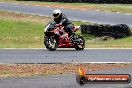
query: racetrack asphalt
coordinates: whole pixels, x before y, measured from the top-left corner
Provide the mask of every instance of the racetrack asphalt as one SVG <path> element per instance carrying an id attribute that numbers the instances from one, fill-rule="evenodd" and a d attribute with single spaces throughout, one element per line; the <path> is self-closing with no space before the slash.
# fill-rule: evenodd
<path id="1" fill-rule="evenodd" d="M 85 63 L 88 62 L 132 62 L 132 49 L 85 49 L 81 51 L 77 51 L 73 48 L 74 49 L 65 49 L 61 48 L 56 51 L 50 51 L 46 49 L 0 49 L 0 63 L 68 63 L 85 62 Z"/>
<path id="2" fill-rule="evenodd" d="M 12 77 L 4 78 L 0 78 L 0 88 L 132 88 L 132 82 L 131 82 L 128 84 L 86 84 L 83 86 L 79 86 L 81 85 L 77 84 L 76 79 L 76 74 L 62 74 L 58 75 L 44 76 L 28 77 Z M 116 74 L 114 73 L 119 74 L 128 74 L 132 75 L 132 67 L 130 68 L 117 68 L 109 70 L 103 70 L 90 72 L 90 74 Z"/>
<path id="3" fill-rule="evenodd" d="M 52 16 L 52 11 L 56 9 L 58 9 L 62 10 L 63 13 L 67 15 L 67 17 L 71 20 L 86 21 L 91 22 L 107 24 L 127 24 L 127 25 L 132 27 L 132 14 L 124 13 L 107 12 L 100 11 L 86 10 L 85 11 L 83 10 L 74 9 L 58 8 L 52 7 L 40 6 L 24 5 L 20 4 L 16 4 L 10 3 L 0 2 L 0 10 L 3 10 L 15 12 L 24 13 L 37 15 L 46 16 Z"/>

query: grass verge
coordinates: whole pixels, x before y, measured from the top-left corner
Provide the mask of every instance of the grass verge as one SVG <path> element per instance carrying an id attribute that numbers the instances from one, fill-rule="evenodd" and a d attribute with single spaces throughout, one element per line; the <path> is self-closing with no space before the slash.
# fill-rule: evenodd
<path id="1" fill-rule="evenodd" d="M 0 1 L 7 2 L 19 3 L 24 4 L 36 5 L 43 6 L 59 7 L 69 8 L 73 8 L 85 10 L 95 10 L 106 11 L 117 12 L 132 13 L 132 9 L 131 11 L 132 7 L 132 4 L 98 4 L 84 3 L 66 3 L 52 2 L 46 2 L 32 1 L 24 1 L 10 0 L 0 0 Z"/>
<path id="2" fill-rule="evenodd" d="M 119 64 L 103 64 L 91 63 L 88 63 L 84 64 L 0 64 L 0 77 L 9 77 L 24 76 L 43 76 L 52 75 L 63 74 L 78 73 L 78 70 L 79 66 L 83 66 L 86 70 L 87 72 L 92 71 L 107 70 L 109 70 L 115 68 L 123 68 L 132 67 L 132 64 L 127 64 L 129 63 L 125 64 L 126 63 L 122 64 L 121 63 Z"/>
<path id="3" fill-rule="evenodd" d="M 51 19 L 52 18 L 39 16 L 24 14 L 20 14 L 11 12 L 1 11 L 0 12 L 0 42 L 1 40 L 0 44 L 0 48 L 42 48 L 44 47 L 43 40 L 44 35 L 43 32 L 44 26 L 46 26 L 46 25 Z M 74 25 L 80 25 L 81 22 L 72 22 L 76 24 Z"/>
<path id="4" fill-rule="evenodd" d="M 0 44 L 0 48 L 28 48 L 39 47 L 43 47 L 43 30 L 44 26 L 48 23 L 51 18 L 45 17 L 35 16 L 23 14 L 18 14 L 10 12 L 0 11 L 0 42 L 1 40 Z"/>
<path id="5" fill-rule="evenodd" d="M 86 46 L 90 47 L 91 48 L 132 48 L 132 36 L 128 37 L 127 37 L 120 39 L 113 40 L 105 41 L 97 41 L 99 42 L 91 41 L 86 41 Z"/>
<path id="6" fill-rule="evenodd" d="M 22 14 L 10 12 L 2 11 L 0 11 L 0 44 L 0 48 L 42 48 L 44 47 L 43 40 L 44 35 L 43 32 L 44 26 L 52 19 L 49 17 L 40 16 L 34 15 Z M 86 41 L 86 47 L 91 48 L 132 48 L 132 36 L 120 39 L 107 41 L 100 41 L 96 42 L 91 40 L 96 37 L 92 36 L 93 35 L 83 35 Z M 73 22 L 75 25 L 86 24 L 91 24 L 88 22 L 73 21 Z M 81 32 L 79 31 L 76 33 L 81 34 Z"/>

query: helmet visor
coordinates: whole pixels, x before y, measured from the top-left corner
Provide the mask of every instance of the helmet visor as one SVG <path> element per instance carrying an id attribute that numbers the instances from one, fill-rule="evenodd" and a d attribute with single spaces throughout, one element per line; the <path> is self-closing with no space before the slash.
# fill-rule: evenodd
<path id="1" fill-rule="evenodd" d="M 55 14 L 53 14 L 54 17 L 58 17 L 59 15 L 59 13 Z"/>

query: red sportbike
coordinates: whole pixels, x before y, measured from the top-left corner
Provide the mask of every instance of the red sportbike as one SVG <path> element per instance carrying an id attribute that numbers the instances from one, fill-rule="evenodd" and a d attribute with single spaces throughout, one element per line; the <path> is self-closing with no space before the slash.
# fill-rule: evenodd
<path id="1" fill-rule="evenodd" d="M 64 30 L 64 26 L 55 26 L 55 22 L 54 21 L 50 23 L 49 23 L 45 29 L 44 35 L 45 33 L 44 39 L 44 43 L 47 49 L 51 50 L 52 51 L 56 50 L 58 48 L 75 48 L 77 50 L 83 50 L 85 47 L 85 41 L 83 37 L 79 35 L 75 35 L 77 40 L 79 41 L 75 41 L 77 42 L 71 40 L 68 36 L 68 32 L 67 34 Z M 78 27 L 74 27 L 73 31 L 75 32 L 80 29 Z"/>

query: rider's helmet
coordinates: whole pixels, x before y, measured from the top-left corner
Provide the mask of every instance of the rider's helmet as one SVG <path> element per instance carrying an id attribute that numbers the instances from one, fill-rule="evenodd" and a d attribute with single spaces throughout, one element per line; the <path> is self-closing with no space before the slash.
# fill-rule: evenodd
<path id="1" fill-rule="evenodd" d="M 53 16 L 54 18 L 58 18 L 62 13 L 61 10 L 57 9 L 53 11 Z"/>

